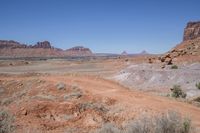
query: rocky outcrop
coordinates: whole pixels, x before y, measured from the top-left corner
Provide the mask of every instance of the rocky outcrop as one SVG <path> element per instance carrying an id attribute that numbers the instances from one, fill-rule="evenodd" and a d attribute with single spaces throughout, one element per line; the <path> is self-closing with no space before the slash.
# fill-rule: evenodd
<path id="1" fill-rule="evenodd" d="M 125 51 L 124 51 L 120 54 L 123 56 L 127 56 L 129 54 Z"/>
<path id="2" fill-rule="evenodd" d="M 196 22 L 189 22 L 184 30 L 184 34 L 183 41 L 192 40 L 197 38 L 200 37 L 200 21 Z"/>
<path id="3" fill-rule="evenodd" d="M 77 47 L 73 47 L 71 48 L 66 50 L 66 54 L 70 56 L 89 56 L 93 55 L 91 50 L 88 48 L 86 48 L 82 46 L 75 46 Z"/>
<path id="4" fill-rule="evenodd" d="M 138 54 L 142 55 L 145 55 L 150 54 L 146 51 L 144 50 L 140 53 Z"/>
<path id="5" fill-rule="evenodd" d="M 30 45 L 22 44 L 18 42 L 11 40 L 0 40 L 0 49 L 5 48 L 13 48 L 11 49 L 18 48 L 53 48 L 50 43 L 51 42 L 46 41 L 40 42 L 36 42 L 38 43 L 34 45 Z"/>
<path id="6" fill-rule="evenodd" d="M 10 40 L 0 40 L 0 57 L 51 57 L 51 56 L 55 57 L 60 56 L 64 56 L 64 51 L 53 47 L 51 46 L 50 42 L 47 41 L 39 42 L 34 45 L 30 45 L 22 44 L 18 42 Z"/>
<path id="7" fill-rule="evenodd" d="M 183 42 L 182 42 L 175 47 L 171 50 L 163 55 L 159 57 L 159 60 L 163 63 L 167 65 L 174 63 L 172 62 L 182 58 L 183 60 L 184 61 L 193 59 L 197 57 L 198 60 L 198 57 L 200 61 L 200 21 L 198 22 L 189 22 L 186 27 L 184 31 L 184 33 Z"/>
<path id="8" fill-rule="evenodd" d="M 41 42 L 37 42 L 37 44 L 33 45 L 32 48 L 52 48 L 51 44 L 49 43 L 51 42 L 45 41 Z"/>
<path id="9" fill-rule="evenodd" d="M 0 40 L 0 49 L 5 48 L 25 48 L 28 46 L 24 44 L 21 44 L 18 42 L 12 40 L 6 41 L 8 40 Z"/>

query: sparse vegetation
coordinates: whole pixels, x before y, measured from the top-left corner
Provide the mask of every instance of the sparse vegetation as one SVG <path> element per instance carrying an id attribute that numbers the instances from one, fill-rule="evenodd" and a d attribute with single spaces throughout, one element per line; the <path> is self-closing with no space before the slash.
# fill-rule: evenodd
<path id="1" fill-rule="evenodd" d="M 200 82 L 196 83 L 197 90 L 198 88 L 200 91 Z"/>
<path id="2" fill-rule="evenodd" d="M 142 116 L 142 117 L 132 121 L 123 128 L 123 130 L 120 129 L 116 126 L 112 124 L 107 124 L 103 125 L 100 129 L 98 129 L 96 133 L 194 133 L 195 131 L 191 124 L 191 120 L 186 118 L 182 118 L 182 117 L 179 113 L 172 111 L 167 112 L 167 113 L 157 117 L 152 117 Z"/>
<path id="3" fill-rule="evenodd" d="M 122 133 L 120 129 L 119 129 L 114 125 L 110 123 L 106 123 L 106 124 L 101 127 L 101 128 L 96 131 L 96 133 Z"/>
<path id="4" fill-rule="evenodd" d="M 173 88 L 171 88 L 172 93 L 171 96 L 177 98 L 186 98 L 187 94 L 182 90 L 180 85 L 174 85 Z"/>
<path id="5" fill-rule="evenodd" d="M 193 130 L 192 128 L 190 119 L 186 118 L 182 118 L 180 114 L 176 112 L 172 111 L 170 111 L 166 114 L 164 114 L 160 117 L 157 117 L 155 120 L 155 130 L 154 128 L 155 132 L 153 133 L 191 133 L 192 129 Z"/>
<path id="6" fill-rule="evenodd" d="M 77 99 L 81 97 L 82 97 L 83 94 L 80 92 L 73 92 L 73 93 L 65 95 L 64 96 L 65 101 L 66 100 L 74 98 Z"/>
<path id="7" fill-rule="evenodd" d="M 14 127 L 13 125 L 14 117 L 9 113 L 5 110 L 0 110 L 0 133 L 9 133 L 13 131 Z"/>
<path id="8" fill-rule="evenodd" d="M 173 65 L 172 64 L 171 69 L 178 69 L 178 66 L 177 65 Z"/>
<path id="9" fill-rule="evenodd" d="M 58 90 L 65 90 L 66 89 L 66 85 L 63 83 L 61 82 L 57 84 L 56 87 Z"/>
<path id="10" fill-rule="evenodd" d="M 13 102 L 13 98 L 10 97 L 2 99 L 2 101 L 0 101 L 1 105 L 8 105 Z"/>
<path id="11" fill-rule="evenodd" d="M 125 133 L 154 133 L 154 128 L 153 119 L 151 117 L 145 116 L 143 116 L 139 118 L 130 122 L 126 127 L 125 131 L 127 132 Z"/>

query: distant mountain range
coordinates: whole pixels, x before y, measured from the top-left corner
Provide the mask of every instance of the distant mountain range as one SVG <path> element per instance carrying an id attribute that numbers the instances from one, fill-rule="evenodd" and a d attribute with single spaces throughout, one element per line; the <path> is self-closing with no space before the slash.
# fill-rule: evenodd
<path id="1" fill-rule="evenodd" d="M 76 56 L 133 56 L 148 55 L 152 55 L 145 51 L 145 50 L 140 53 L 132 54 L 128 53 L 124 50 L 121 54 L 103 53 L 92 53 L 92 51 L 88 48 L 86 48 L 82 46 L 78 46 L 65 50 L 53 47 L 49 41 L 38 42 L 34 45 L 22 44 L 16 41 L 10 40 L 0 40 L 0 56 L 1 58 L 8 57 L 55 57 Z M 174 59 L 181 57 L 187 56 L 189 59 L 191 55 L 200 58 L 200 21 L 196 21 L 198 22 L 189 22 L 184 30 L 184 32 L 183 41 L 175 47 L 170 51 L 162 55 L 159 59 L 162 62 L 168 62 L 168 65 Z"/>
<path id="2" fill-rule="evenodd" d="M 82 46 L 78 46 L 65 50 L 53 47 L 48 41 L 38 42 L 34 45 L 21 44 L 21 43 L 11 40 L 0 40 L 0 56 L 3 57 L 55 57 L 74 56 L 93 56 L 93 54 L 91 50 Z"/>

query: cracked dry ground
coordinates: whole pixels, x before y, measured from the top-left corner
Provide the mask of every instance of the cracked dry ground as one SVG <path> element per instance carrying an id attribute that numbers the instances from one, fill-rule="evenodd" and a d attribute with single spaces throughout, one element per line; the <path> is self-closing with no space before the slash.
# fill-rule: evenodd
<path id="1" fill-rule="evenodd" d="M 108 122 L 112 122 L 118 125 L 122 125 L 127 121 L 138 117 L 144 114 L 155 115 L 166 112 L 169 110 L 175 110 L 186 116 L 190 116 L 195 126 L 200 127 L 200 108 L 193 106 L 189 104 L 168 99 L 168 98 L 151 95 L 146 93 L 134 90 L 131 91 L 115 82 L 94 76 L 80 75 L 61 75 L 39 74 L 3 75 L 0 75 L 0 83 L 1 91 L 0 96 L 1 104 L 1 108 L 6 108 L 15 115 L 16 132 L 53 132 L 71 132 L 84 133 L 93 131 L 104 123 Z M 57 84 L 62 84 L 65 86 L 58 89 Z"/>

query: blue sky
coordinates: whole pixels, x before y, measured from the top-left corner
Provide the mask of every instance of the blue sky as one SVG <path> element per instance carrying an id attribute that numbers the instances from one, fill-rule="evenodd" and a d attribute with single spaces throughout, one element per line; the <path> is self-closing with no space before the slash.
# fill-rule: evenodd
<path id="1" fill-rule="evenodd" d="M 23 43 L 34 44 L 38 41 L 48 40 L 56 47 L 66 49 L 78 45 L 82 45 L 89 48 L 94 52 L 99 52 L 120 53 L 125 50 L 129 53 L 137 53 L 145 50 L 151 53 L 159 53 L 166 52 L 177 44 L 182 41 L 183 31 L 185 26 L 188 21 L 195 21 L 200 20 L 200 0 L 0 0 L 0 39 L 11 40 L 15 40 Z"/>

